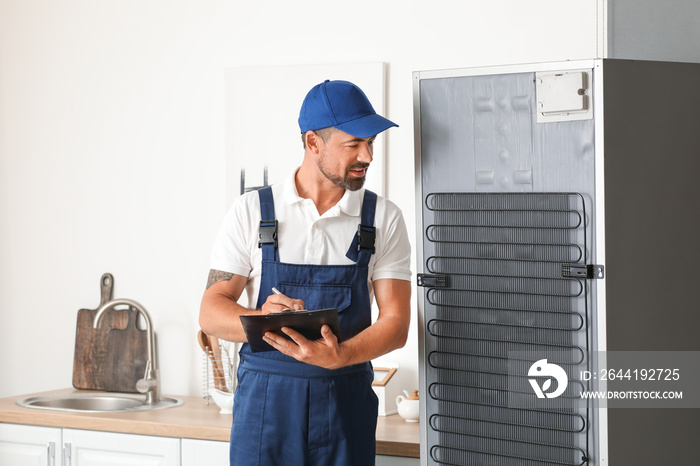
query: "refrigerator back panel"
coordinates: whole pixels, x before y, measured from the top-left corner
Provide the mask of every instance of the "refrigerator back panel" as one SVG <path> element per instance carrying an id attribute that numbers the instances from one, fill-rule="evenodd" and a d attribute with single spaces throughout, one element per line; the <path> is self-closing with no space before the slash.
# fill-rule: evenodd
<path id="1" fill-rule="evenodd" d="M 420 80 L 420 144 L 423 273 L 418 277 L 423 287 L 426 464 L 579 465 L 589 463 L 591 439 L 589 407 L 579 401 L 578 394 L 587 386 L 577 378 L 588 363 L 584 358 L 592 343 L 589 325 L 592 309 L 585 265 L 591 250 L 592 213 L 594 195 L 594 124 L 590 117 L 538 123 L 536 73 L 459 77 Z M 563 368 L 569 383 L 556 402 L 541 404 L 528 373 L 539 360 Z M 565 103 L 567 113 L 573 105 L 589 105 L 579 113 L 592 111 L 589 104 L 581 104 L 582 98 Z M 571 87 L 571 79 L 561 81 Z"/>
<path id="2" fill-rule="evenodd" d="M 487 192 L 579 192 L 590 200 L 594 190 L 594 119 L 537 123 L 536 72 L 514 74 L 427 79 L 420 81 L 420 120 L 422 189 L 424 193 L 442 191 Z M 592 91 L 588 89 L 588 101 L 592 100 Z"/>

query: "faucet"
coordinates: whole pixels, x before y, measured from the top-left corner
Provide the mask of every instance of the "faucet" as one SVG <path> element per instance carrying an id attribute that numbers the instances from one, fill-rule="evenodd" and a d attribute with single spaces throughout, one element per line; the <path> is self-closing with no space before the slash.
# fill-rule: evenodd
<path id="1" fill-rule="evenodd" d="M 146 364 L 144 378 L 139 380 L 136 385 L 136 390 L 146 395 L 145 404 L 150 405 L 157 404 L 159 400 L 158 371 L 156 365 L 154 337 L 153 327 L 151 317 L 144 307 L 135 301 L 127 299 L 118 299 L 107 302 L 98 309 L 94 319 L 93 329 L 97 329 L 104 314 L 109 310 L 119 305 L 127 305 L 135 309 L 143 315 L 146 325 L 147 336 L 148 358 Z"/>

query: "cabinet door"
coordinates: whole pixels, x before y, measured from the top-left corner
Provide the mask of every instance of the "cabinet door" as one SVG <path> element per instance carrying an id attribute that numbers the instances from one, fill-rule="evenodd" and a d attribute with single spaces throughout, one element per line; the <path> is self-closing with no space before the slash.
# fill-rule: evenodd
<path id="1" fill-rule="evenodd" d="M 0 465 L 25 466 L 57 466 L 61 464 L 60 459 L 61 429 L 45 427 L 9 424 L 0 424 Z"/>
<path id="2" fill-rule="evenodd" d="M 375 466 L 419 466 L 420 462 L 419 458 L 411 458 L 390 456 L 378 455 L 376 457 L 376 462 Z"/>
<path id="3" fill-rule="evenodd" d="M 180 439 L 173 438 L 126 434 L 81 430 L 63 429 L 64 455 L 64 466 L 180 466 Z"/>
<path id="4" fill-rule="evenodd" d="M 229 466 L 229 442 L 188 439 L 182 439 L 182 466 Z"/>

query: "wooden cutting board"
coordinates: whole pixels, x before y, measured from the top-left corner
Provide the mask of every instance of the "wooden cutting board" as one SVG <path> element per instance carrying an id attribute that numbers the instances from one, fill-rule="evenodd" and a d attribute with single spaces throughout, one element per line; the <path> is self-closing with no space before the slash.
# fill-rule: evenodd
<path id="1" fill-rule="evenodd" d="M 101 295 L 100 304 L 95 310 L 79 309 L 77 317 L 76 338 L 74 355 L 73 386 L 77 389 L 113 391 L 129 393 L 136 393 L 136 382 L 143 377 L 147 359 L 146 332 L 137 328 L 137 311 L 132 308 L 126 309 L 109 310 L 104 314 L 98 330 L 93 328 L 94 319 L 98 309 L 112 299 L 114 278 L 111 274 L 106 273 L 101 277 L 100 287 Z"/>

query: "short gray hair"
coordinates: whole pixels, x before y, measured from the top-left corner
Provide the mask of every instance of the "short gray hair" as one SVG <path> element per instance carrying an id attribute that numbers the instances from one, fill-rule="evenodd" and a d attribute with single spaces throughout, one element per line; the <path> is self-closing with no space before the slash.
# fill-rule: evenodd
<path id="1" fill-rule="evenodd" d="M 330 126 L 331 127 L 321 128 L 323 129 L 313 130 L 314 134 L 315 133 L 321 138 L 324 143 L 327 143 L 331 136 L 334 131 L 338 130 L 334 127 Z M 304 149 L 306 149 L 306 133 L 302 133 L 302 141 Z"/>

